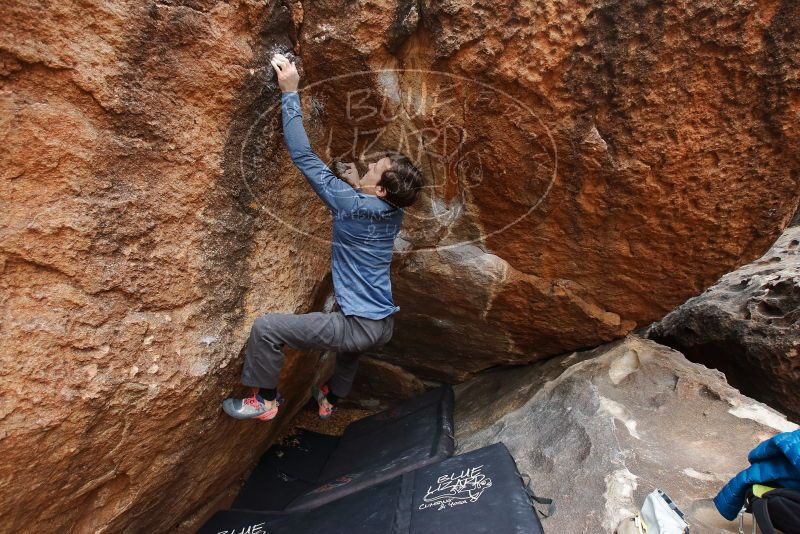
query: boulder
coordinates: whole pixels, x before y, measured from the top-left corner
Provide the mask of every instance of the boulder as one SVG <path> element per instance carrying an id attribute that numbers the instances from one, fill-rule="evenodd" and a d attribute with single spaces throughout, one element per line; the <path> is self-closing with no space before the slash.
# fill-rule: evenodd
<path id="1" fill-rule="evenodd" d="M 416 159 L 429 180 L 429 195 L 407 214 L 393 285 L 400 308 L 395 337 L 381 356 L 425 378 L 457 382 L 494 365 L 527 362 L 604 343 L 658 319 L 732 269 L 759 257 L 774 241 L 797 209 L 800 135 L 798 112 L 800 55 L 800 9 L 796 2 L 664 2 L 655 0 L 512 2 L 475 1 L 350 3 L 323 0 L 305 8 L 300 43 L 310 82 L 305 93 L 316 102 L 328 154 L 341 157 L 369 156 L 386 147 L 403 149 Z"/>
<path id="2" fill-rule="evenodd" d="M 458 453 L 501 441 L 511 450 L 521 472 L 529 474 L 536 494 L 556 500 L 557 512 L 542 521 L 546 532 L 592 533 L 612 532 L 620 521 L 638 511 L 645 496 L 656 488 L 665 491 L 687 515 L 692 532 L 736 532 L 736 526 L 719 516 L 711 500 L 728 479 L 747 466 L 747 454 L 757 443 L 779 432 L 798 428 L 781 414 L 729 387 L 721 373 L 690 362 L 679 352 L 634 335 L 588 352 L 574 353 L 524 368 L 496 371 L 456 387 L 456 422 Z"/>
<path id="3" fill-rule="evenodd" d="M 789 227 L 769 251 L 759 259 L 726 275 L 702 294 L 687 301 L 649 329 L 648 337 L 683 352 L 689 359 L 723 371 L 730 383 L 747 395 L 762 401 L 787 414 L 795 421 L 800 421 L 800 302 L 800 227 Z"/>
<path id="4" fill-rule="evenodd" d="M 0 185 L 0 369 L 0 469 L 14 478 L 0 485 L 0 524 L 12 531 L 30 528 L 84 532 L 150 532 L 166 530 L 229 486 L 282 429 L 326 368 L 314 354 L 291 354 L 280 386 L 289 401 L 281 419 L 268 427 L 236 423 L 221 416 L 218 404 L 237 387 L 248 327 L 260 312 L 318 310 L 327 295 L 330 216 L 288 160 L 281 137 L 278 92 L 267 58 L 276 50 L 297 58 L 304 76 L 303 103 L 312 144 L 323 157 L 357 157 L 386 147 L 410 152 L 427 175 L 430 186 L 420 206 L 409 211 L 396 262 L 397 336 L 381 357 L 423 378 L 457 381 L 492 366 L 525 362 L 619 338 L 641 323 L 653 321 L 733 268 L 763 253 L 797 207 L 798 6 L 788 1 L 665 3 L 654 0 L 570 2 L 382 2 L 211 0 L 81 3 L 6 1 L 0 35 L 0 135 L 4 146 Z"/>
<path id="5" fill-rule="evenodd" d="M 250 0 L 221 3 L 199 0 L 188 2 L 103 2 L 87 4 L 15 1 L 4 3 L 0 39 L 0 133 L 3 146 L 0 192 L 0 432 L 0 523 L 4 532 L 164 532 L 220 492 L 245 471 L 303 403 L 317 367 L 316 355 L 292 355 L 282 386 L 290 407 L 275 425 L 239 424 L 221 414 L 220 401 L 233 392 L 240 393 L 241 352 L 253 318 L 266 311 L 306 311 L 327 295 L 327 221 L 324 206 L 308 201 L 314 194 L 291 165 L 279 136 L 268 137 L 269 127 L 278 126 L 276 85 L 265 58 L 273 49 L 289 50 L 295 29 L 289 9 Z M 308 236 L 302 236 L 280 221 L 290 216 L 307 221 Z"/>

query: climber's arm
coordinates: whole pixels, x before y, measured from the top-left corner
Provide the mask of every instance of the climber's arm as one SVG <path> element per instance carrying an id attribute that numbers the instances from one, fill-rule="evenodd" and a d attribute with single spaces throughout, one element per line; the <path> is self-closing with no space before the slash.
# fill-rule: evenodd
<path id="1" fill-rule="evenodd" d="M 333 212 L 353 210 L 358 194 L 347 184 L 334 175 L 332 171 L 319 159 L 312 149 L 302 123 L 302 114 L 299 96 L 297 92 L 299 77 L 295 65 L 278 53 L 270 60 L 278 76 L 278 82 L 281 89 L 282 118 L 285 142 L 293 162 L 305 176 L 315 191 Z"/>
<path id="2" fill-rule="evenodd" d="M 316 192 L 332 211 L 338 211 L 352 209 L 356 196 L 354 189 L 349 185 L 335 176 L 331 170 L 319 159 L 312 149 L 302 123 L 302 117 L 298 92 L 284 92 L 281 97 L 282 101 L 282 117 L 285 142 L 292 160 L 298 168 L 305 176 Z"/>

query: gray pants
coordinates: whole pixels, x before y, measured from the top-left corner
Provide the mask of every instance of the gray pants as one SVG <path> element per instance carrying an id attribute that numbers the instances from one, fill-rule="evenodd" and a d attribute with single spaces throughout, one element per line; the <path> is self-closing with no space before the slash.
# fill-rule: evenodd
<path id="1" fill-rule="evenodd" d="M 383 319 L 375 320 L 354 316 L 346 316 L 339 311 L 330 313 L 316 312 L 305 314 L 285 314 L 273 313 L 260 316 L 254 322 L 247 345 L 242 381 L 245 386 L 264 388 L 276 388 L 280 371 L 284 362 L 283 345 L 300 350 L 329 350 L 337 353 L 334 375 L 329 382 L 332 393 L 340 398 L 350 393 L 357 369 L 359 356 L 364 351 L 382 346 L 390 340 L 393 332 L 394 319 L 391 315 Z"/>

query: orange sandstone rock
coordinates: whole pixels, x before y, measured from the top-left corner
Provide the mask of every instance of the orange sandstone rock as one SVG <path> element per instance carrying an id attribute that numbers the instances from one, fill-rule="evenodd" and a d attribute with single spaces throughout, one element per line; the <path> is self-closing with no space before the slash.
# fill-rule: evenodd
<path id="1" fill-rule="evenodd" d="M 355 3 L 321 2 L 306 10 L 300 45 L 313 83 L 307 90 L 318 101 L 330 155 L 371 155 L 377 148 L 392 147 L 411 152 L 429 180 L 430 193 L 421 206 L 410 211 L 393 280 L 400 309 L 394 340 L 382 356 L 427 377 L 455 381 L 497 364 L 521 363 L 609 341 L 657 319 L 731 269 L 757 257 L 772 243 L 798 206 L 800 88 L 800 13 L 795 3 L 757 1 L 746 4 L 637 1 L 633 2 L 460 2 Z"/>
<path id="2" fill-rule="evenodd" d="M 22 531 L 30 527 L 80 532 L 165 531 L 231 483 L 278 433 L 292 411 L 272 426 L 240 424 L 221 417 L 218 403 L 238 385 L 242 347 L 254 316 L 265 311 L 308 311 L 327 291 L 329 217 L 287 159 L 281 138 L 276 87 L 266 59 L 274 50 L 300 54 L 306 122 L 316 149 L 325 156 L 367 156 L 381 148 L 400 148 L 412 154 L 430 181 L 422 204 L 409 212 L 394 276 L 399 313 L 394 341 L 381 356 L 424 377 L 456 381 L 493 365 L 528 361 L 621 337 L 637 325 L 653 321 L 727 271 L 760 255 L 780 231 L 798 204 L 798 7 L 792 2 L 549 1 L 499 2 L 257 2 L 253 0 L 134 3 L 119 0 L 96 5 L 15 1 L 4 7 L 0 39 L 0 132 L 3 142 L 0 221 L 1 355 L 0 378 L 0 524 Z M 281 383 L 292 407 L 300 407 L 312 380 L 323 372 L 315 355 L 292 355 Z"/>
<path id="3" fill-rule="evenodd" d="M 3 531 L 164 532 L 218 493 L 246 469 L 304 401 L 316 367 L 316 355 L 291 356 L 283 389 L 292 406 L 276 424 L 241 424 L 225 418 L 219 403 L 238 388 L 242 349 L 253 317 L 266 311 L 303 311 L 309 309 L 327 269 L 327 248 L 314 240 L 301 240 L 277 216 L 313 221 L 306 229 L 325 235 L 328 228 L 315 222 L 324 209 L 291 166 L 280 137 L 266 135 L 279 118 L 274 108 L 279 96 L 264 57 L 274 48 L 291 49 L 292 22 L 287 8 L 250 1 L 227 3 L 39 3 L 22 1 L 4 5 L 0 42 L 0 134 L 3 146 L 0 221 L 0 479 L 0 523 Z"/>

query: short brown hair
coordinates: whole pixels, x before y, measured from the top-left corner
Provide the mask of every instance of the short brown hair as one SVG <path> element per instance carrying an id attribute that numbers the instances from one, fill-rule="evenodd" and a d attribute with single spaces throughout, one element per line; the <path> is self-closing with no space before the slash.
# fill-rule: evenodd
<path id="1" fill-rule="evenodd" d="M 408 157 L 398 152 L 390 151 L 384 153 L 382 157 L 390 157 L 391 167 L 383 173 L 377 185 L 382 186 L 387 192 L 385 199 L 392 204 L 402 208 L 410 206 L 416 201 L 424 184 L 423 175 Z"/>

